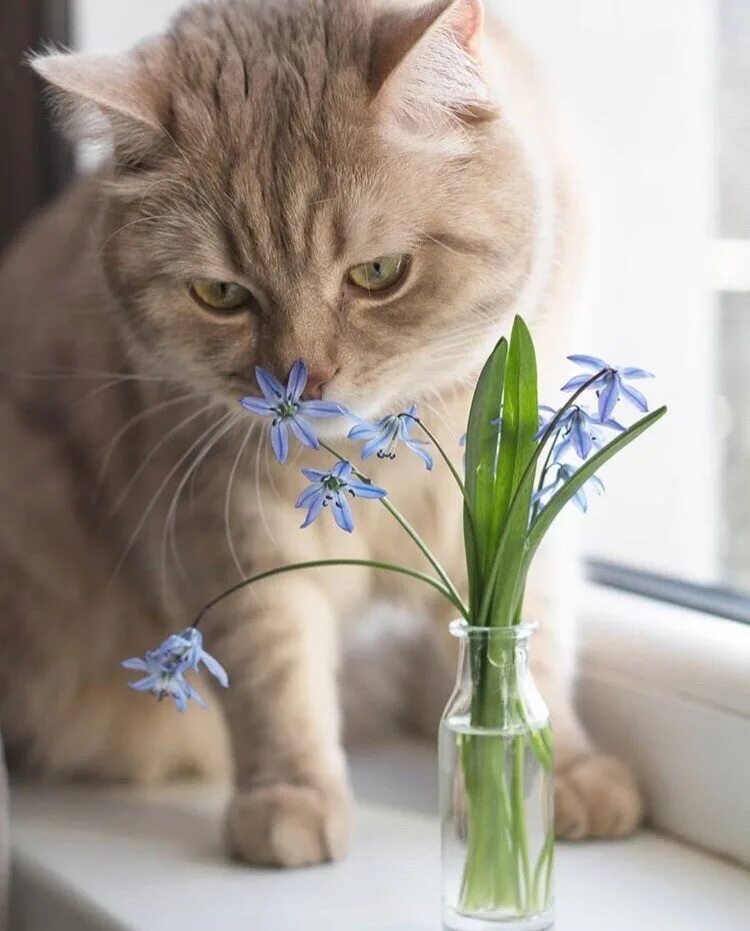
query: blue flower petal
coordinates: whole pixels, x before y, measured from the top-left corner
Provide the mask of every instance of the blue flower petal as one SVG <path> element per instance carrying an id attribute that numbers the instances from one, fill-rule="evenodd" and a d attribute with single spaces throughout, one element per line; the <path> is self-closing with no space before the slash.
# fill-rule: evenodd
<path id="1" fill-rule="evenodd" d="M 314 499 L 310 505 L 309 509 L 304 521 L 301 525 L 301 530 L 306 528 L 315 521 L 323 509 L 324 505 L 324 499 L 322 495 L 320 495 Z"/>
<path id="2" fill-rule="evenodd" d="M 432 456 L 426 450 L 422 442 L 414 440 L 406 440 L 405 442 L 408 448 L 418 455 L 424 462 L 427 470 L 431 471 L 434 465 Z"/>
<path id="3" fill-rule="evenodd" d="M 266 400 L 275 405 L 284 398 L 285 392 L 284 388 L 275 376 L 263 367 L 257 366 L 255 370 L 256 380 Z"/>
<path id="4" fill-rule="evenodd" d="M 369 484 L 355 481 L 349 481 L 347 487 L 355 496 L 370 499 L 381 499 L 387 496 L 387 490 L 373 484 Z"/>
<path id="5" fill-rule="evenodd" d="M 191 699 L 200 707 L 204 709 L 207 708 L 207 704 L 199 692 L 192 686 L 188 683 L 184 681 L 184 695 L 187 699 Z M 175 701 L 177 704 L 177 697 L 175 694 Z"/>
<path id="6" fill-rule="evenodd" d="M 288 400 L 293 403 L 298 402 L 306 386 L 308 378 L 308 372 L 305 363 L 301 360 L 297 360 L 293 365 L 288 376 L 286 392 Z"/>
<path id="7" fill-rule="evenodd" d="M 597 357 L 583 354 L 569 355 L 568 360 L 582 367 L 590 369 L 593 372 L 599 371 L 609 367 L 605 361 Z"/>
<path id="8" fill-rule="evenodd" d="M 343 530 L 349 533 L 353 532 L 354 528 L 353 516 L 348 502 L 343 494 L 340 491 L 336 496 L 332 510 L 336 524 Z"/>
<path id="9" fill-rule="evenodd" d="M 612 418 L 609 418 L 603 422 L 599 422 L 601 426 L 603 426 L 618 432 L 625 432 L 626 428 L 621 424 L 617 421 Z"/>
<path id="10" fill-rule="evenodd" d="M 229 680 L 227 672 L 219 661 L 209 653 L 203 650 L 200 658 L 208 671 L 219 683 L 222 687 L 227 688 L 229 684 Z"/>
<path id="11" fill-rule="evenodd" d="M 603 422 L 609 419 L 620 397 L 620 391 L 623 386 L 617 373 L 610 373 L 605 377 L 603 386 L 599 392 L 599 421 Z"/>
<path id="12" fill-rule="evenodd" d="M 591 379 L 591 375 L 578 375 L 573 377 L 561 387 L 563 388 L 559 389 L 564 392 L 571 392 L 579 389 Z M 596 382 L 591 385 L 593 386 Z"/>
<path id="13" fill-rule="evenodd" d="M 325 490 L 319 482 L 316 483 L 305 488 L 299 495 L 295 503 L 295 507 L 298 508 L 308 507 L 313 500 L 314 499 L 325 494 Z"/>
<path id="14" fill-rule="evenodd" d="M 352 466 L 350 462 L 346 461 L 340 461 L 331 469 L 331 475 L 339 481 L 346 481 L 352 472 Z"/>
<path id="15" fill-rule="evenodd" d="M 298 406 L 302 414 L 315 418 L 322 418 L 342 416 L 345 412 L 343 406 L 335 402 L 320 400 L 312 400 L 310 401 L 300 401 Z"/>
<path id="16" fill-rule="evenodd" d="M 153 674 L 141 680 L 128 682 L 129 687 L 137 691 L 152 691 L 159 682 L 161 677 L 160 674 Z"/>
<path id="17" fill-rule="evenodd" d="M 655 376 L 651 372 L 635 367 L 625 367 L 620 370 L 622 377 L 629 380 L 646 379 L 654 378 Z"/>
<path id="18" fill-rule="evenodd" d="M 316 434 L 300 417 L 296 416 L 288 420 L 288 424 L 293 433 L 300 443 L 308 448 L 315 449 L 320 449 L 320 444 Z"/>
<path id="19" fill-rule="evenodd" d="M 275 413 L 275 408 L 273 404 L 264 398 L 258 398 L 250 396 L 246 396 L 240 399 L 240 404 L 247 410 L 254 414 L 261 416 L 268 416 Z"/>
<path id="20" fill-rule="evenodd" d="M 288 442 L 288 430 L 285 422 L 280 420 L 272 425 L 271 432 L 271 442 L 272 448 L 277 459 L 281 463 L 287 462 L 289 445 Z"/>
<path id="21" fill-rule="evenodd" d="M 121 662 L 121 666 L 129 670 L 144 671 L 148 671 L 148 666 L 142 658 L 130 658 Z"/>
<path id="22" fill-rule="evenodd" d="M 592 445 L 592 439 L 590 434 L 585 427 L 585 420 L 581 417 L 576 417 L 572 422 L 570 437 L 572 444 L 578 455 L 581 459 L 586 459 L 591 451 Z"/>
<path id="23" fill-rule="evenodd" d="M 348 438 L 354 440 L 368 440 L 381 434 L 382 429 L 379 425 L 364 421 L 360 421 L 351 428 L 348 434 Z"/>
<path id="24" fill-rule="evenodd" d="M 572 499 L 575 505 L 584 513 L 586 513 L 588 508 L 588 504 L 586 496 L 582 489 L 577 490 Z"/>
<path id="25" fill-rule="evenodd" d="M 309 480 L 312 482 L 319 482 L 328 476 L 328 472 L 305 467 L 301 469 L 302 474 Z"/>
<path id="26" fill-rule="evenodd" d="M 365 443 L 361 450 L 361 457 L 364 461 L 378 452 L 387 444 L 388 439 L 381 430 L 376 436 L 372 438 L 369 442 Z"/>
<path id="27" fill-rule="evenodd" d="M 647 400 L 643 394 L 632 386 L 621 384 L 622 395 L 627 398 L 636 408 L 643 412 L 648 412 L 648 404 Z"/>

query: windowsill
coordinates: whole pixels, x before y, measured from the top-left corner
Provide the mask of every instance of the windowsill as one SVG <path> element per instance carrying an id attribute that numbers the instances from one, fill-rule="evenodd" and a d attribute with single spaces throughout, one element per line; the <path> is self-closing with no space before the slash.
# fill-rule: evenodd
<path id="1" fill-rule="evenodd" d="M 155 790 L 15 786 L 13 793 L 13 824 L 15 931 L 146 931 L 192 931 L 244 927 L 259 931 L 434 931 L 438 928 L 439 861 L 438 824 L 435 814 L 435 760 L 431 751 L 416 744 L 401 743 L 357 755 L 353 767 L 360 807 L 352 854 L 341 864 L 294 872 L 252 870 L 225 862 L 219 841 L 222 792 L 189 785 Z M 559 846 L 557 860 L 558 931 L 661 931 L 666 927 L 700 931 L 713 927 L 736 931 L 744 927 L 750 910 L 750 878 L 741 868 L 646 831 L 625 842 Z"/>
<path id="2" fill-rule="evenodd" d="M 645 790 L 650 820 L 658 829 L 750 865 L 750 802 L 746 775 L 750 770 L 750 626 L 592 585 L 587 589 L 580 640 L 579 705 L 585 722 L 598 743 L 633 763 Z"/>

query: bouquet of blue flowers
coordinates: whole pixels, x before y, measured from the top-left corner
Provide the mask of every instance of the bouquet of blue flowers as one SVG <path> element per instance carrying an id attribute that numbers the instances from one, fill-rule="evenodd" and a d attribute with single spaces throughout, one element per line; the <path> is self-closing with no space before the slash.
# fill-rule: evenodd
<path id="1" fill-rule="evenodd" d="M 331 458 L 326 469 L 302 469 L 308 484 L 295 503 L 306 512 L 303 529 L 328 511 L 342 531 L 353 532 L 352 498 L 369 499 L 385 507 L 427 558 L 433 573 L 421 572 L 395 564 L 354 559 L 320 560 L 276 567 L 239 582 L 206 605 L 193 625 L 141 659 L 126 660 L 125 667 L 146 673 L 131 687 L 173 699 L 181 712 L 189 699 L 203 702 L 184 676 L 202 662 L 224 687 L 228 678 L 218 662 L 203 650 L 199 626 L 207 611 L 241 588 L 276 575 L 321 566 L 365 566 L 406 575 L 437 590 L 452 605 L 466 630 L 491 632 L 519 628 L 528 572 L 541 541 L 565 505 L 572 501 L 585 512 L 588 493 L 602 491 L 598 469 L 657 422 L 667 410 L 663 407 L 649 414 L 646 398 L 632 383 L 652 376 L 643 369 L 613 366 L 593 356 L 569 356 L 583 371 L 561 388 L 569 398 L 557 409 L 539 405 L 535 349 L 527 325 L 517 316 L 510 339 L 501 338 L 481 372 L 472 401 L 466 433 L 464 476 L 413 406 L 374 423 L 357 421 L 348 436 L 362 444 L 362 457 L 393 458 L 401 445 L 420 457 L 428 470 L 433 468 L 431 445 L 450 471 L 463 502 L 467 587 L 451 579 L 430 547 L 382 489 L 360 468 L 319 438 L 311 421 L 319 417 L 352 416 L 336 402 L 302 400 L 308 374 L 302 360 L 293 365 L 285 385 L 261 367 L 255 371 L 262 396 L 242 398 L 241 403 L 251 414 L 271 419 L 271 446 L 280 463 L 288 459 L 290 436 L 306 447 L 324 451 Z M 509 901 L 518 915 L 540 912 L 548 905 L 553 843 L 551 827 L 542 833 L 538 850 L 530 852 L 524 802 L 529 777 L 523 753 L 530 753 L 544 773 L 551 774 L 553 750 L 548 724 L 528 722 L 520 683 L 506 654 L 516 648 L 486 636 L 484 649 L 470 648 L 468 658 L 472 687 L 464 733 L 454 737 L 462 796 L 461 829 L 466 847 L 457 906 L 460 914 L 504 914 Z M 478 733 L 495 729 L 513 716 L 529 725 L 509 743 L 480 741 Z M 645 415 L 627 428 L 615 418 L 616 408 L 623 402 Z M 595 399 L 595 407 L 585 406 L 588 396 Z"/>

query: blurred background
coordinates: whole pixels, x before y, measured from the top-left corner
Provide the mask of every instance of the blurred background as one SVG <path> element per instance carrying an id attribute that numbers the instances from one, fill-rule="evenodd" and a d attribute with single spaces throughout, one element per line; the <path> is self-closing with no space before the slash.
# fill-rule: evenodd
<path id="1" fill-rule="evenodd" d="M 607 469 L 608 494 L 595 505 L 587 529 L 591 573 L 598 581 L 742 620 L 750 620 L 750 196 L 750 54 L 750 4 L 745 0 L 604 0 L 488 0 L 519 32 L 538 60 L 567 123 L 590 227 L 589 271 L 582 299 L 584 335 L 569 349 L 656 371 L 659 381 L 648 386 L 652 399 L 672 406 L 667 422 Z M 98 0 L 3 0 L 0 21 L 2 107 L 0 111 L 0 245 L 8 242 L 19 225 L 75 174 L 95 162 L 98 153 L 71 150 L 51 132 L 37 80 L 20 62 L 26 50 L 51 42 L 86 50 L 120 50 L 163 27 L 179 4 L 178 0 L 131 0 L 127 4 Z"/>

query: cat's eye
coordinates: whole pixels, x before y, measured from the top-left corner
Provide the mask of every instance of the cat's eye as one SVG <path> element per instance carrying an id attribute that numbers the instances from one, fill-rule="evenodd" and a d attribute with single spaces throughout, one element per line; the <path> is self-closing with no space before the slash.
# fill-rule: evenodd
<path id="1" fill-rule="evenodd" d="M 190 286 L 190 292 L 195 301 L 210 311 L 220 314 L 230 314 L 237 313 L 247 308 L 253 301 L 253 296 L 248 289 L 236 283 L 219 281 L 199 278 L 193 280 Z"/>
<path id="2" fill-rule="evenodd" d="M 410 257 L 404 253 L 377 257 L 371 261 L 354 266 L 347 272 L 347 281 L 359 289 L 372 293 L 379 293 L 391 289 L 403 279 L 408 269 Z"/>

